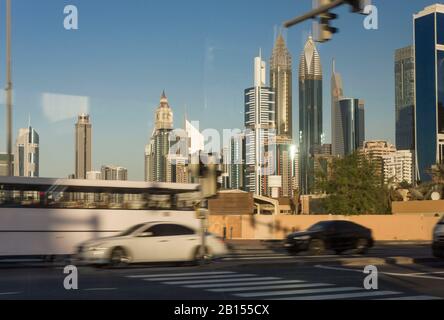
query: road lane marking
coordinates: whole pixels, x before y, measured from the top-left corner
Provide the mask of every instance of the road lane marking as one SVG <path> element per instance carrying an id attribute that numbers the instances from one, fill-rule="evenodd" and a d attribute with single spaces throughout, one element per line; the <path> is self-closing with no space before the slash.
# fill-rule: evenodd
<path id="1" fill-rule="evenodd" d="M 86 288 L 88 289 L 83 289 L 83 291 L 108 291 L 117 290 L 117 288 Z"/>
<path id="2" fill-rule="evenodd" d="M 245 298 L 260 297 L 266 297 L 282 295 L 295 295 L 310 294 L 319 293 L 336 292 L 351 291 L 355 291 L 362 290 L 362 288 L 354 287 L 334 287 L 336 288 L 314 289 L 291 290 L 280 291 L 268 292 L 270 291 L 248 293 L 234 294 L 237 296 Z"/>
<path id="3" fill-rule="evenodd" d="M 221 275 L 198 276 L 178 277 L 171 277 L 151 278 L 145 279 L 143 280 L 150 281 L 161 281 L 180 280 L 198 280 L 213 279 L 230 278 L 234 278 L 248 276 L 246 277 L 253 276 L 258 276 L 254 274 L 223 274 Z"/>
<path id="4" fill-rule="evenodd" d="M 0 295 L 16 295 L 21 293 L 23 292 L 0 292 Z"/>
<path id="5" fill-rule="evenodd" d="M 275 280 L 273 281 L 258 281 L 243 283 L 240 284 L 243 286 L 252 286 L 263 285 L 284 284 L 301 283 L 305 281 L 297 280 Z M 206 284 L 190 285 L 184 286 L 187 288 L 220 288 L 231 287 L 235 287 L 241 285 L 238 283 L 224 283 L 220 284 Z"/>
<path id="6" fill-rule="evenodd" d="M 423 295 L 418 295 L 420 296 L 410 296 L 394 298 L 390 298 L 378 299 L 376 300 L 408 300 L 412 301 L 417 300 L 443 300 L 443 298 L 436 297 Z"/>
<path id="7" fill-rule="evenodd" d="M 309 296 L 297 297 L 293 297 L 278 299 L 271 299 L 274 300 L 325 300 L 348 299 L 361 298 L 378 296 L 391 295 L 400 294 L 399 292 L 387 291 L 367 291 L 367 292 L 345 293 L 339 294 L 321 295 Z"/>
<path id="8" fill-rule="evenodd" d="M 254 281 L 259 280 L 277 280 L 282 278 L 274 277 L 246 277 L 248 278 L 234 279 L 227 279 L 207 280 L 197 280 L 185 281 L 181 281 L 163 282 L 163 284 L 173 285 L 177 285 L 198 284 L 213 283 L 234 282 Z"/>
<path id="9" fill-rule="evenodd" d="M 130 275 L 125 277 L 132 278 L 144 278 L 163 277 L 161 276 L 167 277 L 184 276 L 188 276 L 197 275 L 195 276 L 202 275 L 208 275 L 227 274 L 233 274 L 234 272 L 229 271 L 226 271 L 222 272 L 200 272 L 182 273 L 162 274 L 139 275 Z"/>
<path id="10" fill-rule="evenodd" d="M 421 278 L 428 279 L 440 280 L 444 280 L 444 277 L 440 277 L 428 276 L 428 274 L 435 274 L 431 272 L 429 273 L 398 273 L 388 272 L 378 271 L 379 274 L 394 276 L 405 277 Z M 318 268 L 332 270 L 344 271 L 353 272 L 357 272 L 362 273 L 362 270 L 353 269 L 336 267 L 332 267 L 320 265 L 316 265 L 315 267 Z"/>
<path id="11" fill-rule="evenodd" d="M 318 283 L 303 283 L 305 284 L 281 285 L 264 286 L 242 287 L 231 288 L 211 289 L 207 289 L 207 291 L 214 292 L 239 292 L 244 291 L 265 290 L 287 289 L 296 289 L 316 287 L 332 286 L 332 284 Z"/>
<path id="12" fill-rule="evenodd" d="M 265 260 L 282 259 L 295 259 L 295 257 L 293 256 L 261 256 L 257 257 L 237 257 L 223 258 L 224 261 L 241 260 Z"/>

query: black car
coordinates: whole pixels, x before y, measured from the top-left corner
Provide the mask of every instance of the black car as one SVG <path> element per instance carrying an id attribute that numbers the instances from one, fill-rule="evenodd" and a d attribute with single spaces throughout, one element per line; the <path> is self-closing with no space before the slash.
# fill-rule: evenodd
<path id="1" fill-rule="evenodd" d="M 336 220 L 337 221 L 323 221 L 315 224 L 307 230 L 303 232 L 296 232 L 287 236 L 285 243 L 286 249 L 291 253 L 297 253 L 303 251 L 308 251 L 314 255 L 318 255 L 322 254 L 327 250 L 333 250 L 336 254 L 340 254 L 348 250 L 355 250 L 356 253 L 363 254 L 367 252 L 369 248 L 373 247 L 374 241 L 372 237 L 372 231 L 369 229 L 353 222 Z"/>

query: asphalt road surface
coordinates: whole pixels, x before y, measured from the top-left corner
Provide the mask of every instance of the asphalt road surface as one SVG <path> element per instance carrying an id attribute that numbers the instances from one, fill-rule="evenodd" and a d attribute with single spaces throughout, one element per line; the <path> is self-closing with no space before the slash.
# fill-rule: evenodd
<path id="1" fill-rule="evenodd" d="M 379 245 L 364 257 L 351 254 L 342 256 L 328 255 L 316 258 L 308 255 L 289 256 L 277 246 L 250 248 L 238 247 L 231 256 L 204 266 L 142 265 L 116 269 L 102 268 L 98 269 L 87 266 L 77 266 L 78 280 L 78 288 L 69 290 L 64 287 L 65 278 L 63 262 L 53 265 L 5 261 L 0 263 L 0 299 L 89 299 L 200 300 L 326 300 L 349 299 L 400 299 L 415 300 L 444 299 L 444 261 L 431 258 L 428 245 L 403 244 L 403 245 Z M 364 286 L 364 280 L 368 275 L 363 272 L 365 265 L 373 264 L 377 267 L 378 275 L 377 290 L 367 290 Z"/>

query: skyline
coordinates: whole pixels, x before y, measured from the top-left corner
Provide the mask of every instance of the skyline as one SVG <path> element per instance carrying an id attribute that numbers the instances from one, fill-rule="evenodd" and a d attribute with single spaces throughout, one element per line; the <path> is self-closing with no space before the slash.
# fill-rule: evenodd
<path id="1" fill-rule="evenodd" d="M 197 1 L 186 5 L 179 3 L 170 11 L 161 10 L 166 4 L 133 0 L 121 17 L 118 2 L 107 3 L 105 16 L 109 19 L 125 18 L 132 21 L 128 28 L 98 21 L 100 4 L 83 1 L 69 1 L 79 7 L 80 27 L 79 31 L 65 31 L 62 26 L 64 3 L 54 5 L 54 0 L 38 4 L 16 1 L 13 6 L 13 79 L 15 87 L 14 116 L 14 142 L 19 128 L 25 127 L 29 113 L 32 117 L 32 124 L 41 137 L 41 176 L 63 177 L 73 172 L 74 166 L 74 118 L 53 122 L 45 117 L 42 106 L 43 93 L 54 93 L 87 97 L 93 126 L 93 170 L 110 163 L 128 168 L 130 180 L 143 180 L 143 152 L 153 128 L 153 116 L 160 92 L 166 89 L 176 119 L 175 127 L 180 127 L 185 109 L 191 120 L 200 120 L 201 129 L 212 127 L 218 129 L 243 127 L 243 90 L 251 84 L 251 60 L 262 46 L 265 61 L 270 59 L 275 35 L 275 27 L 288 18 L 309 8 L 312 1 L 304 1 L 296 7 L 292 1 L 283 1 L 271 10 L 252 9 L 257 16 L 251 24 L 240 19 L 250 7 L 244 3 L 226 2 L 222 5 Z M 394 50 L 412 44 L 413 32 L 404 32 L 408 25 L 413 29 L 412 16 L 434 1 L 416 0 L 409 4 L 399 1 L 384 2 L 374 0 L 379 9 L 380 27 L 379 31 L 367 31 L 362 26 L 363 16 L 349 14 L 347 7 L 336 11 L 341 15 L 333 24 L 341 29 L 330 43 L 318 45 L 325 79 L 330 79 L 331 59 L 335 58 L 338 71 L 350 96 L 357 96 L 366 101 L 367 116 L 366 135 L 368 139 L 383 139 L 395 143 Z M 297 58 L 309 33 L 311 23 L 306 23 L 287 32 L 286 41 L 293 56 Z M 330 81 L 324 81 L 323 90 L 324 131 L 326 142 L 330 142 Z M 201 24 L 186 22 L 178 13 L 182 10 L 194 12 Z M 298 119 L 298 103 L 293 103 L 293 138 L 297 143 Z M 166 12 L 178 22 L 162 27 L 163 16 L 160 12 Z M 295 80 L 293 86 L 294 101 L 298 101 L 298 86 Z M 50 159 L 54 154 L 53 148 L 64 151 L 55 159 Z M 390 11 L 398 13 L 396 22 L 389 18 Z M 5 151 L 4 139 L 0 139 L 0 153 Z M 235 24 L 226 23 L 226 16 L 233 17 Z M 4 123 L 4 112 L 0 112 L 0 123 Z M 35 37 L 36 33 L 43 32 L 47 37 Z M 369 63 L 361 63 L 370 56 L 374 56 Z M 29 13 L 44 20 L 30 19 Z M 142 10 L 151 4 L 155 10 Z M 0 81 L 4 84 L 4 75 L 0 73 Z M 243 40 L 241 47 L 237 46 L 239 38 Z M 4 55 L 2 51 L 0 55 L 3 66 Z M 196 14 L 196 6 L 203 11 Z M 129 47 L 122 52 L 121 45 Z M 350 60 L 360 55 L 358 61 Z M 124 61 L 119 67 L 116 61 Z M 69 81 L 60 81 L 68 76 Z M 117 127 L 123 130 L 109 130 Z"/>

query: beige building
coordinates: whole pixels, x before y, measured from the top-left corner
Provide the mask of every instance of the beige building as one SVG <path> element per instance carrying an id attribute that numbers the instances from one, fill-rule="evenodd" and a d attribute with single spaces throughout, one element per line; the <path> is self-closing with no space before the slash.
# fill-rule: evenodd
<path id="1" fill-rule="evenodd" d="M 108 165 L 104 165 L 101 169 L 101 178 L 104 180 L 117 180 L 124 181 L 128 180 L 128 170 L 125 168 L 120 166 Z"/>
<path id="2" fill-rule="evenodd" d="M 86 179 L 86 172 L 91 171 L 92 165 L 92 126 L 90 122 L 90 116 L 87 114 L 82 114 L 78 116 L 78 120 L 75 126 L 75 177 L 78 179 Z"/>
<path id="3" fill-rule="evenodd" d="M 0 153 L 0 176 L 7 176 L 8 174 L 8 155 L 5 153 Z"/>
<path id="4" fill-rule="evenodd" d="M 166 178 L 166 182 L 173 183 L 190 183 L 191 178 L 188 171 L 188 157 L 172 154 L 167 155 Z"/>

